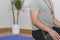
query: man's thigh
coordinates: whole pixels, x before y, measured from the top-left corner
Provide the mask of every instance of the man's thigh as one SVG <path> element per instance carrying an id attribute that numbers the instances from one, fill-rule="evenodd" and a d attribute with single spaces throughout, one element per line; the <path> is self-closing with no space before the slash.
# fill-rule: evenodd
<path id="1" fill-rule="evenodd" d="M 53 29 L 59 34 L 60 34 L 60 28 L 58 28 L 54 27 Z"/>
<path id="2" fill-rule="evenodd" d="M 45 39 L 43 35 L 41 30 L 36 30 L 38 31 L 32 31 L 32 35 L 35 40 L 45 40 Z"/>

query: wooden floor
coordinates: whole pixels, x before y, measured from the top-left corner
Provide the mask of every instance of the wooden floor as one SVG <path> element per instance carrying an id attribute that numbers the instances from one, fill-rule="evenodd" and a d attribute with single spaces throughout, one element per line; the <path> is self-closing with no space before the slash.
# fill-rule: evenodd
<path id="1" fill-rule="evenodd" d="M 10 36 L 15 34 L 12 34 L 12 29 L 10 28 L 0 28 L 0 37 L 6 36 Z M 18 35 L 25 36 L 32 37 L 32 30 L 25 29 L 21 29 L 20 34 Z"/>

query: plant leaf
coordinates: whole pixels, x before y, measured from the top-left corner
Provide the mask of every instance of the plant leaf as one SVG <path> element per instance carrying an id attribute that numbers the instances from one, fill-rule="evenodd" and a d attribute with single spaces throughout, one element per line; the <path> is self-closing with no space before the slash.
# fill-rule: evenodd
<path id="1" fill-rule="evenodd" d="M 14 4 L 17 10 L 20 10 L 21 9 L 23 5 L 21 0 L 15 0 L 15 3 Z"/>

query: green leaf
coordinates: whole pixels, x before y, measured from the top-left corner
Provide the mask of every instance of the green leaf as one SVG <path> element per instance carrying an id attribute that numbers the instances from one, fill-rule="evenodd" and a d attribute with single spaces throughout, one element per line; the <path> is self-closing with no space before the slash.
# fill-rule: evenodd
<path id="1" fill-rule="evenodd" d="M 21 9 L 23 5 L 21 0 L 15 0 L 15 3 L 14 4 L 17 10 L 20 10 Z"/>

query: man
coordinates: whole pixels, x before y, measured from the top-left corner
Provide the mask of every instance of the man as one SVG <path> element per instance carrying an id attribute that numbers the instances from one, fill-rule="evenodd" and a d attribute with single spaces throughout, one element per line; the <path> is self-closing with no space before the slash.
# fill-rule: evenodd
<path id="1" fill-rule="evenodd" d="M 45 38 L 42 32 L 43 31 L 47 32 L 51 37 L 53 40 L 60 40 L 60 28 L 59 30 L 60 26 L 60 22 L 56 19 L 54 15 L 53 4 L 51 0 L 32 0 L 31 3 L 31 14 L 33 26 L 32 28 L 33 32 L 32 30 L 32 35 L 35 40 L 45 40 Z"/>

